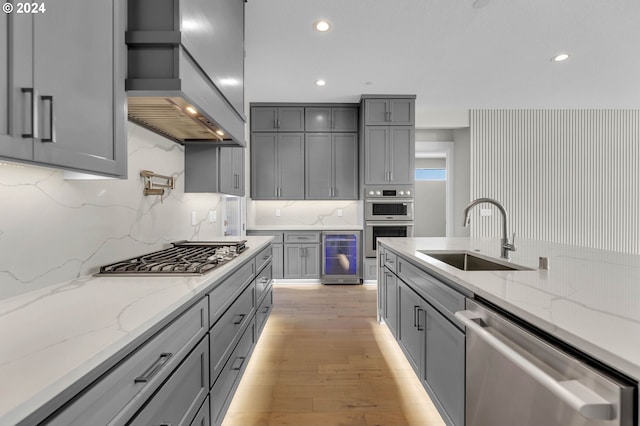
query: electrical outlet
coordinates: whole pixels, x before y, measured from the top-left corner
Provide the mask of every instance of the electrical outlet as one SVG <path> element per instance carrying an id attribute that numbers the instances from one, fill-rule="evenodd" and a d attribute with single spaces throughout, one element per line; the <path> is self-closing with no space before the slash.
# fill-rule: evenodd
<path id="1" fill-rule="evenodd" d="M 480 211 L 480 216 L 491 216 L 492 214 L 492 210 L 488 208 L 481 208 Z"/>
<path id="2" fill-rule="evenodd" d="M 191 214 L 191 224 L 192 226 L 196 226 L 197 222 L 197 216 L 195 211 L 192 211 Z"/>
<path id="3" fill-rule="evenodd" d="M 217 212 L 214 210 L 209 210 L 209 223 L 215 223 L 217 220 Z"/>
<path id="4" fill-rule="evenodd" d="M 278 208 L 279 209 L 275 209 L 275 215 L 276 217 L 280 217 L 281 215 L 281 210 Z"/>
<path id="5" fill-rule="evenodd" d="M 342 217 L 343 215 L 343 209 L 337 209 L 337 215 L 338 217 Z"/>

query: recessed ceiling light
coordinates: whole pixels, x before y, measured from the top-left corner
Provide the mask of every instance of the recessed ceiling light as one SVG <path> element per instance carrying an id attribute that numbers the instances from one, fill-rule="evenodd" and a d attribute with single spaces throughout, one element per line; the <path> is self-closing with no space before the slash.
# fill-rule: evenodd
<path id="1" fill-rule="evenodd" d="M 188 106 L 184 109 L 186 109 L 186 111 L 193 115 L 195 115 L 197 112 L 197 110 L 191 106 Z"/>
<path id="2" fill-rule="evenodd" d="M 568 59 L 570 55 L 566 53 L 562 53 L 557 55 L 552 58 L 552 61 L 556 62 L 560 62 L 564 61 Z"/>
<path id="3" fill-rule="evenodd" d="M 324 20 L 319 20 L 315 22 L 314 21 L 313 28 L 316 30 L 320 32 L 326 32 L 330 30 L 331 26 L 329 22 Z"/>
<path id="4" fill-rule="evenodd" d="M 316 85 L 320 86 L 324 86 L 326 85 L 326 81 L 320 79 L 315 82 Z"/>

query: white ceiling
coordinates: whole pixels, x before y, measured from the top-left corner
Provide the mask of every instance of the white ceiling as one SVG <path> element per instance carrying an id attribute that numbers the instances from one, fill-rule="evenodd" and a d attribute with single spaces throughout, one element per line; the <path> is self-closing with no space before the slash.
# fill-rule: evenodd
<path id="1" fill-rule="evenodd" d="M 245 94 L 247 102 L 358 102 L 360 94 L 417 94 L 417 109 L 526 108 L 640 108 L 640 0 L 490 0 L 484 8 L 473 8 L 473 0 L 248 0 L 246 7 L 246 47 Z M 321 17 L 332 22 L 332 29 L 325 34 L 312 30 L 312 23 Z M 563 63 L 553 63 L 550 58 L 559 52 L 568 52 L 573 56 Z M 327 80 L 327 86 L 319 87 L 313 83 L 319 78 Z"/>

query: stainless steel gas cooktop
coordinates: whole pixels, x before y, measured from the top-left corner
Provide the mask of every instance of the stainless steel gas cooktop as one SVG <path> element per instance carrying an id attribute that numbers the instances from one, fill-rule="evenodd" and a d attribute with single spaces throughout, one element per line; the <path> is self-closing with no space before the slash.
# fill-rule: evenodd
<path id="1" fill-rule="evenodd" d="M 96 276 L 159 276 L 163 275 L 182 276 L 195 276 L 202 275 L 239 256 L 245 249 L 246 240 L 240 241 L 180 241 L 172 243 L 173 247 L 102 266 Z"/>

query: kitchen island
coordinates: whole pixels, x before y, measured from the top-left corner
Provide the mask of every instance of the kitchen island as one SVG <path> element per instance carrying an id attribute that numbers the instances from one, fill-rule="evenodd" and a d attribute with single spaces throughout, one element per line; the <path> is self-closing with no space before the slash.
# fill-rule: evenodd
<path id="1" fill-rule="evenodd" d="M 235 259 L 199 276 L 83 277 L 0 301 L 0 382 L 3 386 L 0 401 L 0 425 L 34 424 L 51 414 L 93 382 L 107 374 L 123 359 L 131 356 L 138 347 L 149 342 L 193 311 L 197 338 L 202 338 L 209 329 L 220 316 L 214 310 L 221 312 L 232 304 L 236 297 L 239 301 L 246 292 L 251 314 L 243 316 L 242 327 L 253 328 L 253 315 L 257 310 L 259 285 L 253 281 L 261 281 L 263 302 L 270 290 L 269 279 L 259 275 L 261 268 L 270 274 L 270 251 L 271 237 L 247 237 L 246 250 Z M 224 290 L 225 300 L 216 297 L 221 293 L 217 291 L 221 283 L 230 283 Z M 184 334 L 187 323 L 180 325 Z M 238 273 L 246 271 L 240 281 Z M 194 312 L 196 307 L 203 312 Z M 239 335 L 232 341 L 237 343 Z"/>
<path id="2" fill-rule="evenodd" d="M 378 242 L 380 251 L 388 250 L 397 260 L 393 259 L 393 268 L 380 268 L 383 273 L 393 272 L 402 259 L 407 270 L 413 266 L 425 276 L 432 276 L 460 295 L 458 302 L 465 297 L 484 301 L 513 316 L 554 339 L 565 344 L 605 367 L 616 371 L 634 382 L 640 380 L 640 256 L 534 241 L 520 240 L 509 261 L 500 260 L 500 239 L 442 238 L 379 238 Z M 527 270 L 464 271 L 422 252 L 465 252 L 495 259 Z M 459 305 L 455 309 L 441 310 L 451 323 L 461 327 L 450 313 L 465 308 Z M 539 256 L 548 258 L 548 269 L 539 269 Z M 402 273 L 398 270 L 398 283 L 402 278 Z M 421 326 L 420 312 L 416 323 Z M 379 266 L 386 260 L 378 258 Z M 398 312 L 396 318 L 401 318 L 402 312 Z M 398 342 L 403 346 L 402 337 Z"/>

